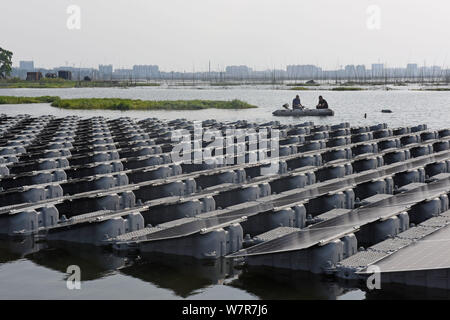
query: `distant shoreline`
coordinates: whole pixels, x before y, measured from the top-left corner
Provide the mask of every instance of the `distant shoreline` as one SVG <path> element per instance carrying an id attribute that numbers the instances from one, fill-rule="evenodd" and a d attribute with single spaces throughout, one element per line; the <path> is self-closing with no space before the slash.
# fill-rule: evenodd
<path id="1" fill-rule="evenodd" d="M 196 81 L 174 81 L 152 80 L 152 82 L 138 81 L 80 81 L 57 79 L 45 79 L 37 81 L 31 81 L 12 79 L 7 80 L 0 80 L 0 93 L 2 89 L 48 89 L 81 88 L 121 88 L 144 87 L 151 87 L 179 89 L 182 88 L 205 89 L 211 88 L 215 90 L 226 89 L 233 89 L 241 87 L 251 88 L 266 87 L 271 87 L 275 90 L 291 90 L 298 91 L 302 90 L 343 91 L 380 90 L 443 91 L 450 91 L 450 84 L 441 82 L 404 82 L 400 81 L 396 82 L 354 82 L 350 81 L 344 82 L 331 82 L 323 83 L 307 81 L 305 82 L 292 82 L 285 81 L 281 82 L 259 81 L 223 81 L 219 82 L 198 80 Z"/>

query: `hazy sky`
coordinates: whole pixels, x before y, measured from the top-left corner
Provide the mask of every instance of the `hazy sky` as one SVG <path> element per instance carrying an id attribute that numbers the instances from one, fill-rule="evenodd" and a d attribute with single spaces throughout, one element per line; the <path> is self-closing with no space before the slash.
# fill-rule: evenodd
<path id="1" fill-rule="evenodd" d="M 208 60 L 213 70 L 222 69 L 227 65 L 245 64 L 256 69 L 283 68 L 288 64 L 317 64 L 326 69 L 332 69 L 345 64 L 369 64 L 373 62 L 386 63 L 388 67 L 414 62 L 421 64 L 446 66 L 450 65 L 450 0 L 316 0 L 312 1 L 296 0 L 2 0 L 0 6 L 2 25 L 0 32 L 0 46 L 14 52 L 14 66 L 21 60 L 33 59 L 37 67 L 51 67 L 63 65 L 94 67 L 101 63 L 113 64 L 114 68 L 130 67 L 134 64 L 158 64 L 163 71 L 179 70 L 194 71 L 208 70 Z M 67 7 L 76 4 L 80 9 L 80 29 L 69 29 L 66 24 L 69 17 Z M 367 8 L 375 5 L 375 11 Z"/>

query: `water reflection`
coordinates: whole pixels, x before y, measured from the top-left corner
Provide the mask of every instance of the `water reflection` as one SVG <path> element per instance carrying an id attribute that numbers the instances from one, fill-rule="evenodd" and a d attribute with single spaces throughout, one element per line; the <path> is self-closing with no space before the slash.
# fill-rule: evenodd
<path id="1" fill-rule="evenodd" d="M 35 253 L 47 247 L 46 243 L 34 241 L 32 237 L 27 237 L 19 239 L 5 238 L 0 238 L 0 264 L 12 262 L 21 259 L 30 254 Z"/>
<path id="2" fill-rule="evenodd" d="M 252 297 L 263 299 L 287 300 L 320 299 L 332 300 L 339 299 L 367 299 L 371 300 L 388 299 L 450 299 L 450 291 L 444 290 L 383 283 L 381 290 L 367 290 L 364 281 L 349 281 L 337 279 L 329 276 L 317 275 L 307 272 L 260 267 L 243 267 L 241 263 L 228 259 L 220 259 L 212 261 L 201 261 L 188 257 L 160 254 L 149 254 L 134 256 L 121 256 L 107 249 L 89 245 L 81 245 L 58 242 L 35 242 L 31 237 L 20 240 L 0 240 L 0 265 L 22 260 L 29 260 L 35 264 L 65 275 L 68 265 L 79 265 L 82 271 L 82 281 L 92 281 L 92 285 L 105 288 L 106 283 L 101 284 L 95 280 L 105 279 L 114 284 L 116 280 L 114 276 L 131 277 L 141 281 L 144 285 L 137 290 L 135 281 L 127 280 L 116 298 L 134 298 L 141 299 L 148 295 L 155 297 L 160 296 L 159 290 L 168 290 L 177 297 L 186 298 L 194 297 L 200 293 L 207 292 L 213 287 L 224 285 L 235 290 L 237 294 L 245 299 Z M 81 297 L 92 299 L 108 296 L 108 292 L 83 290 Z M 20 281 L 20 275 L 17 273 L 17 281 L 10 282 L 8 291 L 19 293 L 23 285 Z M 67 295 L 64 285 L 53 284 L 53 292 L 49 289 L 51 294 Z M 43 283 L 55 280 L 47 277 L 42 279 Z M 36 276 L 42 275 L 42 271 L 36 270 Z M 127 282 L 134 283 L 131 287 L 126 285 Z M 223 296 L 224 299 L 234 298 Z"/>
<path id="3" fill-rule="evenodd" d="M 121 256 L 105 248 L 83 244 L 75 244 L 64 242 L 35 242 L 31 237 L 20 240 L 0 240 L 0 265 L 6 263 L 13 262 L 24 258 L 40 266 L 65 274 L 69 265 L 78 265 L 82 272 L 82 281 L 92 281 L 105 278 L 120 273 L 146 282 L 160 288 L 168 289 L 178 296 L 186 298 L 196 293 L 200 290 L 211 286 L 224 284 L 227 280 L 238 276 L 241 272 L 234 268 L 234 262 L 228 259 L 220 259 L 212 261 L 203 261 L 185 257 L 157 254 L 148 254 L 136 256 Z M 17 285 L 21 286 L 18 280 Z"/>
<path id="4" fill-rule="evenodd" d="M 217 285 L 224 284 L 227 280 L 238 276 L 242 272 L 234 268 L 234 263 L 229 259 L 221 259 L 210 261 L 203 261 L 187 257 L 183 257 L 171 255 L 165 255 L 145 254 L 131 266 L 120 269 L 121 273 L 149 282 L 162 288 L 170 289 L 177 295 L 184 298 L 188 297 L 194 294 L 199 290 L 212 285 Z"/>
<path id="5" fill-rule="evenodd" d="M 264 267 L 252 267 L 246 269 L 239 278 L 230 283 L 231 286 L 245 290 L 257 296 L 261 299 L 290 300 L 309 299 L 321 299 L 334 300 L 343 295 L 351 291 L 357 290 L 356 288 L 347 286 L 338 280 L 327 276 L 313 274 L 309 272 L 287 270 Z M 365 296 L 361 295 L 354 298 L 361 299 Z"/>
<path id="6" fill-rule="evenodd" d="M 37 264 L 59 272 L 66 273 L 68 265 L 78 265 L 82 271 L 82 280 L 85 281 L 100 279 L 116 273 L 116 270 L 125 266 L 129 263 L 128 257 L 119 257 L 112 252 L 103 248 L 90 245 L 80 244 L 72 244 L 61 242 L 52 242 L 50 247 L 38 252 L 34 252 L 26 256 L 27 259 Z"/>

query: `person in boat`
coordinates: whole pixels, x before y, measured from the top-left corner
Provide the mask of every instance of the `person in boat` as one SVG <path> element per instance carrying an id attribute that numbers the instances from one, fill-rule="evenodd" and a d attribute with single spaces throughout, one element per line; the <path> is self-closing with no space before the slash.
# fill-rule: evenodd
<path id="1" fill-rule="evenodd" d="M 302 104 L 301 106 L 301 102 L 299 96 L 300 95 L 296 95 L 296 96 L 292 103 L 293 110 L 302 110 L 303 108 Z"/>
<path id="2" fill-rule="evenodd" d="M 321 96 L 319 96 L 319 102 L 317 106 L 316 105 L 316 109 L 328 109 L 328 104 L 326 100 Z"/>

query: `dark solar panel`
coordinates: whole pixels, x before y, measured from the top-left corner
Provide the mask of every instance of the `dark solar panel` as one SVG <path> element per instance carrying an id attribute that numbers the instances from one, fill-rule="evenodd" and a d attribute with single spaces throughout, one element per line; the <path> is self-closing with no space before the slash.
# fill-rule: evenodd
<path id="1" fill-rule="evenodd" d="M 450 268 L 450 226 L 448 226 L 430 235 L 425 237 L 409 246 L 403 248 L 384 259 L 376 263 L 381 272 L 390 272 L 413 271 Z"/>
<path id="2" fill-rule="evenodd" d="M 314 225 L 309 228 L 263 243 L 247 249 L 243 252 L 238 252 L 231 256 L 257 255 L 304 249 L 317 244 L 323 239 L 338 238 L 344 233 L 350 233 L 356 228 L 384 217 L 392 216 L 401 213 L 414 203 L 420 202 L 424 200 L 450 191 L 450 176 L 443 179 L 412 190 L 403 194 L 399 194 L 376 203 L 370 206 L 353 210 L 337 217 Z"/>

